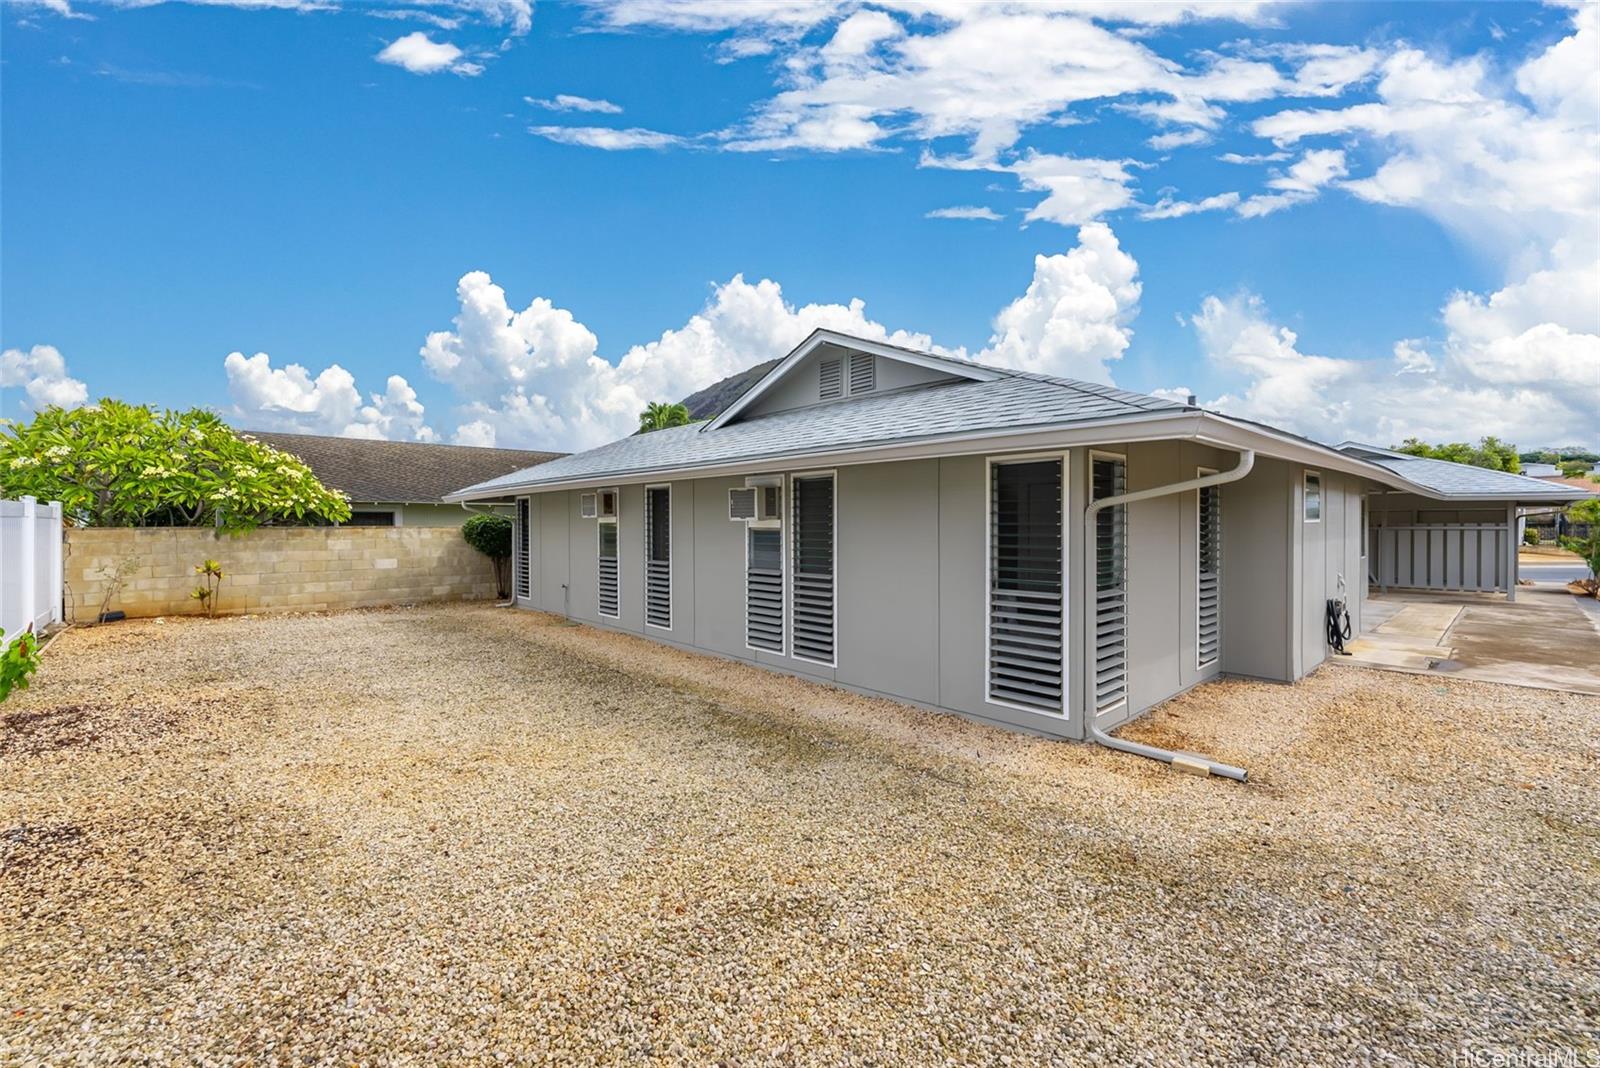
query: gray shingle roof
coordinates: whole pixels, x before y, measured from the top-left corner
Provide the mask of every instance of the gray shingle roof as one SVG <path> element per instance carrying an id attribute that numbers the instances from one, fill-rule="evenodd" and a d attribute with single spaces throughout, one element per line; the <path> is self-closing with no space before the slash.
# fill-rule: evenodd
<path id="1" fill-rule="evenodd" d="M 441 502 L 444 495 L 465 485 L 531 467 L 564 454 L 532 451 L 258 431 L 244 431 L 261 442 L 301 458 L 324 485 L 344 491 L 355 502 L 410 503 Z"/>
<path id="2" fill-rule="evenodd" d="M 1406 455 L 1382 448 L 1354 443 L 1340 445 L 1341 451 L 1360 456 L 1389 470 L 1409 481 L 1436 493 L 1462 499 L 1495 499 L 1530 503 L 1544 501 L 1556 503 L 1583 498 L 1586 494 L 1581 490 L 1519 475 L 1441 460 Z"/>
<path id="3" fill-rule="evenodd" d="M 714 429 L 698 424 L 637 435 L 540 465 L 537 470 L 520 471 L 457 491 L 475 493 L 507 486 L 528 487 L 578 480 L 622 478 L 662 471 L 821 452 L 834 448 L 908 443 L 917 439 L 988 430 L 1019 429 L 1157 412 L 1187 411 L 1182 404 L 1116 388 L 991 367 L 1000 376 L 991 381 L 964 380 L 825 403 L 740 419 Z"/>

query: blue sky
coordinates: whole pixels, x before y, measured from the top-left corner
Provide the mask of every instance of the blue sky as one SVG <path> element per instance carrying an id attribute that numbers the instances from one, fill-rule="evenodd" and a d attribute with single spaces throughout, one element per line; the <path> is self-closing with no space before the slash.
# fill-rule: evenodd
<path id="1" fill-rule="evenodd" d="M 1328 439 L 1508 436 L 1524 446 L 1600 443 L 1600 100 L 1596 11 L 1532 5 L 1147 5 L 1135 8 L 934 5 L 935 14 L 860 2 L 540 4 L 487 0 L 410 4 L 51 2 L 3 6 L 0 291 L 0 416 L 97 397 L 219 408 L 241 426 L 564 448 L 588 447 L 625 432 L 642 400 L 676 397 L 783 350 L 821 323 L 1132 389 L 1194 391 L 1207 403 Z"/>

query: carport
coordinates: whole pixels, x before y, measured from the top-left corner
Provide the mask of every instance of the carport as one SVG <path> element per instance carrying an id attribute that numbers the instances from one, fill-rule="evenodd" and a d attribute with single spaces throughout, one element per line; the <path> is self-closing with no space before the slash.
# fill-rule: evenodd
<path id="1" fill-rule="evenodd" d="M 1519 517 L 1526 510 L 1558 507 L 1591 495 L 1583 490 L 1507 473 L 1414 456 L 1361 443 L 1345 442 L 1338 448 L 1378 464 L 1398 476 L 1395 486 L 1369 492 L 1366 505 L 1368 585 L 1377 591 L 1406 590 L 1503 594 L 1511 602 L 1517 597 Z"/>

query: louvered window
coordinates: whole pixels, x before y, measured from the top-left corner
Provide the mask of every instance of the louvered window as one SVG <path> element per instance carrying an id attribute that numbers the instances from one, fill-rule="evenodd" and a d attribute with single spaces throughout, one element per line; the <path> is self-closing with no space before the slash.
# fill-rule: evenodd
<path id="1" fill-rule="evenodd" d="M 1096 516 L 1095 633 L 1095 661 L 1092 672 L 1095 711 L 1105 712 L 1125 702 L 1127 694 L 1128 601 L 1126 583 L 1126 505 L 1118 505 L 1099 511 Z M 1126 462 L 1121 457 L 1092 457 L 1092 499 L 1100 500 L 1126 492 Z"/>
<path id="2" fill-rule="evenodd" d="M 659 628 L 671 628 L 671 614 L 670 512 L 671 498 L 670 486 L 648 487 L 645 492 L 646 622 Z"/>
<path id="3" fill-rule="evenodd" d="M 1198 592 L 1197 615 L 1198 666 L 1203 668 L 1217 661 L 1220 645 L 1220 565 L 1221 561 L 1220 488 L 1213 486 L 1198 490 Z"/>
<path id="4" fill-rule="evenodd" d="M 842 358 L 822 359 L 819 366 L 819 399 L 824 400 L 837 399 L 843 395 L 843 375 Z"/>
<path id="5" fill-rule="evenodd" d="M 834 482 L 833 475 L 797 477 L 793 480 L 793 541 L 791 582 L 792 650 L 795 657 L 833 665 L 835 647 Z"/>
<path id="6" fill-rule="evenodd" d="M 868 353 L 851 353 L 849 365 L 849 391 L 852 395 L 871 391 L 875 389 L 875 356 Z"/>
<path id="7" fill-rule="evenodd" d="M 515 552 L 513 581 L 515 597 L 521 599 L 531 598 L 530 527 L 530 499 L 525 497 L 517 500 L 515 527 Z"/>
<path id="8" fill-rule="evenodd" d="M 748 528 L 746 595 L 747 643 L 752 648 L 781 653 L 784 648 L 783 599 L 783 537 L 781 528 Z"/>
<path id="9" fill-rule="evenodd" d="M 1063 641 L 1063 594 L 1062 463 L 1055 459 L 994 464 L 991 469 L 988 690 L 991 699 L 1049 712 L 1062 711 L 1064 686 Z"/>
<path id="10" fill-rule="evenodd" d="M 602 615 L 614 617 L 618 615 L 619 598 L 618 591 L 618 524 L 614 522 L 601 522 L 597 524 L 598 530 L 598 612 Z"/>

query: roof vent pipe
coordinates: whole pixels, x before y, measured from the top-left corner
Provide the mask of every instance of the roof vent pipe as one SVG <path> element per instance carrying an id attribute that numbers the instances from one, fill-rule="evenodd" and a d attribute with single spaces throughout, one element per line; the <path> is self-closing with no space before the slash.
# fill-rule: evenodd
<path id="1" fill-rule="evenodd" d="M 1096 532 L 1096 516 L 1105 508 L 1224 484 L 1242 479 L 1252 470 L 1255 458 L 1254 450 L 1242 449 L 1235 467 L 1227 471 L 1170 484 L 1121 494 L 1094 501 L 1085 508 L 1084 531 L 1090 554 L 1089 575 L 1097 574 L 1099 565 Z M 1200 757 L 1118 738 L 1101 730 L 1094 723 L 1094 710 L 1087 707 L 1088 734 L 1095 742 L 1112 749 L 1161 761 L 1186 772 L 1224 777 L 1241 782 L 1247 781 L 1247 770 Z M 1085 664 L 1093 664 L 1095 635 L 1092 627 L 1085 626 Z"/>

